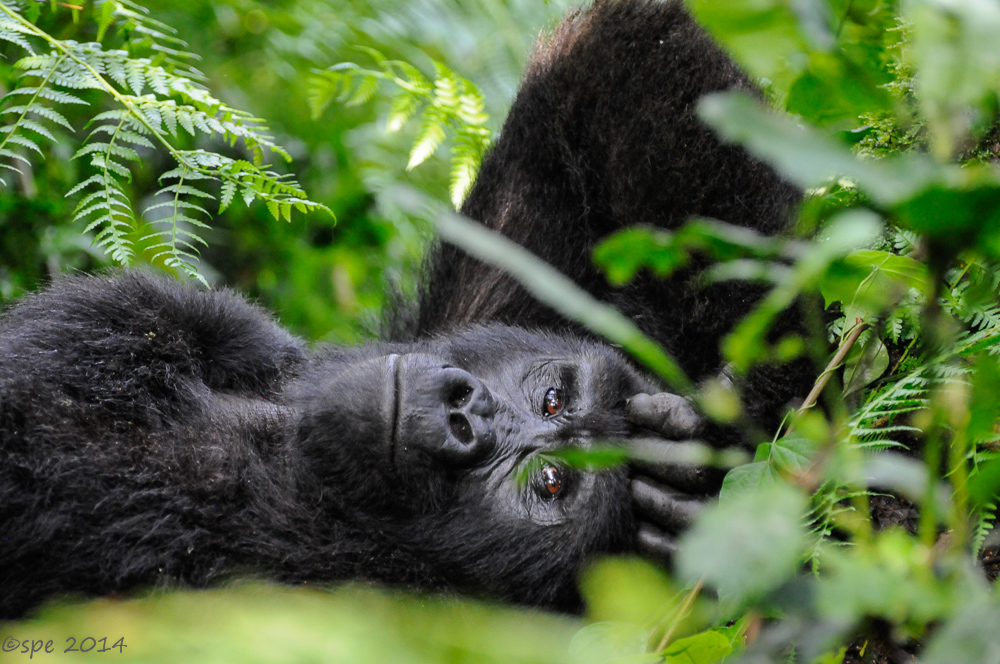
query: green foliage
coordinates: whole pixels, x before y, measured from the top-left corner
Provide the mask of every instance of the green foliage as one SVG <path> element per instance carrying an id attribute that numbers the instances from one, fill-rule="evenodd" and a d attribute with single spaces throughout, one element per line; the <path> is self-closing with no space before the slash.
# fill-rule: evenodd
<path id="1" fill-rule="evenodd" d="M 136 260 L 136 241 L 146 244 L 150 260 L 205 281 L 197 271 L 198 244 L 205 245 L 199 229 L 207 229 L 211 213 L 194 200 L 215 199 L 214 195 L 192 185 L 213 182 L 221 185 L 220 212 L 227 208 L 238 190 L 247 205 L 259 198 L 265 202 L 272 215 L 290 220 L 292 207 L 304 212 L 327 207 L 309 199 L 296 182 L 263 166 L 265 149 L 291 159 L 267 134 L 261 120 L 217 100 L 199 82 L 202 76 L 185 64 L 196 57 L 178 48 L 184 46 L 163 23 L 147 18 L 144 9 L 129 0 L 104 0 L 97 9 L 98 35 L 104 38 L 110 26 L 141 36 L 154 57 L 136 57 L 134 42 L 129 50 L 107 48 L 100 43 L 57 39 L 30 21 L 15 2 L 0 3 L 0 38 L 30 53 L 15 63 L 20 84 L 0 100 L 0 115 L 11 117 L 0 140 L 0 156 L 11 160 L 1 166 L 20 175 L 30 160 L 15 145 L 43 156 L 38 140 L 58 141 L 51 129 L 56 126 L 74 131 L 61 109 L 68 105 L 88 105 L 77 91 L 96 90 L 111 97 L 119 108 L 95 114 L 86 124 L 93 128 L 73 158 L 87 158 L 95 173 L 68 191 L 67 195 L 83 194 L 73 218 L 85 225 L 84 233 L 94 232 L 94 242 L 117 262 L 128 266 Z M 160 201 L 146 208 L 147 218 L 158 229 L 136 239 L 140 226 L 125 184 L 133 178 L 131 164 L 142 160 L 141 152 L 164 149 L 177 164 L 161 176 Z M 212 151 L 180 149 L 177 144 L 178 130 L 220 138 L 233 147 L 239 140 L 251 159 L 233 159 Z M 42 43 L 47 51 L 39 54 L 32 42 Z"/>
<path id="2" fill-rule="evenodd" d="M 347 587 L 335 592 L 299 591 L 260 584 L 244 585 L 233 588 L 206 592 L 176 592 L 128 602 L 97 602 L 87 610 L 63 606 L 3 633 L 21 641 L 54 640 L 53 654 L 36 653 L 31 660 L 83 662 L 110 655 L 124 662 L 234 662 L 270 664 L 315 661 L 431 663 L 445 661 L 455 662 L 511 664 L 550 663 L 552 649 L 565 651 L 579 623 L 566 617 L 529 614 L 466 600 L 407 596 L 360 587 Z M 98 639 L 107 634 L 108 645 L 123 636 L 125 648 L 99 653 L 101 645 L 88 652 L 64 652 L 71 636 L 78 645 L 89 635 Z M 0 663 L 24 660 L 19 650 L 13 651 L 0 651 Z"/>
<path id="3" fill-rule="evenodd" d="M 458 209 L 473 183 L 483 156 L 491 141 L 489 131 L 485 125 L 488 119 L 483 95 L 474 84 L 458 75 L 442 63 L 433 60 L 435 79 L 431 81 L 409 62 L 388 59 L 376 49 L 361 47 L 379 66 L 378 70 L 367 69 L 350 62 L 335 65 L 314 77 L 309 99 L 314 118 L 318 118 L 334 99 L 349 106 L 362 104 L 375 97 L 381 81 L 388 81 L 396 86 L 387 123 L 387 132 L 398 132 L 420 109 L 420 128 L 411 150 L 406 168 L 411 171 L 432 156 L 444 140 L 449 127 L 455 134 L 452 145 L 449 188 L 453 205 Z"/>
<path id="4" fill-rule="evenodd" d="M 752 661 L 788 661 L 790 642 L 795 647 L 793 661 L 840 661 L 847 644 L 875 620 L 891 625 L 888 639 L 925 645 L 928 660 L 947 659 L 948 648 L 964 654 L 962 661 L 987 661 L 985 645 L 995 638 L 990 618 L 978 629 L 969 624 L 965 606 L 992 606 L 996 600 L 975 569 L 974 557 L 991 539 L 1000 488 L 1000 455 L 997 448 L 1000 335 L 998 228 L 1000 173 L 993 163 L 998 108 L 995 7 L 985 8 L 978 25 L 977 1 L 888 3 L 697 0 L 690 5 L 709 29 L 761 80 L 782 115 L 743 93 L 724 93 L 703 99 L 698 111 L 725 139 L 741 144 L 811 193 L 802 209 L 799 238 L 769 238 L 710 220 L 696 220 L 673 232 L 639 227 L 620 231 L 596 250 L 595 259 L 613 283 L 625 283 L 644 268 L 664 278 L 701 255 L 717 261 L 704 276 L 707 280 L 752 279 L 771 286 L 758 307 L 726 339 L 722 349 L 737 382 L 760 363 L 784 362 L 809 353 L 819 361 L 817 393 L 826 393 L 823 411 L 808 403 L 758 448 L 754 461 L 729 471 L 719 505 L 702 516 L 680 544 L 679 571 L 693 598 L 705 584 L 719 593 L 721 603 L 698 601 L 702 611 L 683 628 L 701 639 L 742 610 L 746 622 L 763 613 L 774 617 L 752 649 Z M 640 659 L 688 638 L 663 627 L 654 607 L 675 615 L 684 591 L 632 570 L 589 588 L 596 624 L 580 639 L 592 650 Z M 513 259 L 475 228 L 442 227 L 442 233 L 484 259 L 506 267 L 531 289 L 556 306 L 568 300 L 571 289 L 537 267 L 510 267 Z M 920 519 L 914 532 L 873 530 L 870 508 L 884 492 L 917 505 Z M 804 307 L 811 336 L 773 339 L 774 323 L 792 306 Z M 729 399 L 728 389 L 713 381 L 697 396 L 707 412 L 727 412 L 726 420 L 740 422 L 743 414 L 711 404 Z M 594 310 L 572 314 L 593 329 L 602 330 Z M 828 329 L 821 324 L 821 301 L 836 317 Z M 826 343 L 833 342 L 837 360 L 830 363 Z M 616 615 L 631 627 L 611 626 Z M 798 573 L 807 560 L 813 575 Z M 909 448 L 910 457 L 890 452 Z"/>
<path id="5" fill-rule="evenodd" d="M 413 13 L 377 35 L 337 27 L 372 7 L 339 5 L 336 22 L 305 1 L 288 12 L 233 0 L 211 10 L 238 16 L 226 40 L 257 40 L 260 21 L 269 22 L 268 58 L 238 59 L 225 72 L 271 110 L 289 133 L 291 109 L 308 94 L 331 132 L 320 142 L 309 142 L 309 178 L 342 194 L 338 215 L 351 211 L 374 238 L 356 234 L 326 248 L 284 238 L 287 207 L 264 206 L 275 217 L 241 221 L 231 230 L 241 260 L 269 251 L 250 285 L 279 304 L 310 294 L 289 315 L 322 309 L 336 298 L 314 285 L 378 283 L 419 246 L 414 219 L 436 220 L 441 234 L 509 270 L 541 298 L 621 344 L 698 398 L 705 411 L 752 432 L 736 400 L 744 375 L 759 364 L 812 356 L 824 383 L 820 407 L 790 413 L 782 430 L 761 436 L 753 461 L 729 471 L 721 499 L 681 540 L 677 579 L 642 561 L 598 561 L 581 582 L 588 608 L 584 622 L 504 610 L 344 591 L 330 596 L 256 588 L 251 596 L 169 595 L 159 604 L 104 603 L 50 613 L 24 626 L 26 634 L 82 633 L 92 624 L 130 624 L 160 653 L 139 659 L 191 657 L 186 645 L 207 629 L 219 659 L 271 623 L 296 636 L 302 659 L 334 651 L 359 660 L 546 660 L 656 662 L 840 662 L 850 643 L 922 649 L 921 661 L 988 662 L 996 639 L 998 598 L 976 567 L 975 554 L 993 544 L 1000 476 L 997 392 L 1000 388 L 1000 176 L 994 164 L 1000 89 L 997 7 L 977 0 L 891 2 L 878 0 L 693 0 L 689 5 L 704 24 L 759 81 L 779 113 L 749 96 L 725 93 L 702 100 L 699 113 L 722 135 L 760 156 L 808 191 L 796 237 L 770 238 L 703 218 L 673 232 L 635 227 L 608 239 L 594 257 L 615 283 L 625 283 L 642 269 L 663 277 L 703 256 L 715 260 L 706 280 L 755 279 L 770 288 L 759 307 L 731 333 L 723 349 L 734 379 L 693 387 L 662 351 L 635 334 L 630 322 L 592 302 L 559 276 L 446 211 L 441 204 L 396 186 L 405 163 L 422 187 L 458 205 L 489 136 L 486 119 L 503 115 L 492 99 L 510 94 L 516 65 L 505 88 L 483 73 L 497 69 L 447 50 L 452 30 L 433 45 L 399 37 L 426 27 Z M 91 200 L 79 209 L 110 251 L 150 251 L 190 262 L 197 235 L 208 237 L 209 196 L 218 196 L 223 220 L 236 218 L 231 202 L 266 181 L 243 182 L 259 169 L 276 184 L 286 180 L 252 160 L 207 162 L 209 137 L 271 149 L 250 117 L 195 103 L 201 79 L 169 30 L 121 2 L 103 4 L 91 20 L 102 43 L 117 35 L 116 48 L 93 46 L 93 38 L 61 42 L 133 106 L 128 107 L 34 29 L 47 18 L 33 5 L 0 23 L 0 42 L 29 53 L 9 79 L 26 78 L 1 109 L 5 163 L 27 178 L 28 164 L 67 141 L 66 133 L 97 116 L 83 154 L 97 171 L 78 178 Z M 170 160 L 147 208 L 159 239 L 143 244 L 131 210 L 144 164 L 153 149 Z M 887 492 L 920 511 L 915 531 L 873 529 L 871 514 Z M 304 71 L 344 60 L 346 43 L 363 43 L 376 68 L 340 64 L 278 88 L 274 71 Z M 789 306 L 802 308 L 809 327 L 805 335 L 774 339 L 773 324 Z M 605 466 L 622 460 L 620 449 L 568 450 L 561 463 Z M 368 107 L 383 80 L 391 83 L 387 137 Z M 513 12 L 492 16 L 477 37 L 511 39 Z M 430 157 L 450 131 L 455 134 L 451 174 L 437 171 Z M 103 96 L 115 104 L 104 117 L 69 98 L 94 103 Z M 426 53 L 436 62 L 432 78 L 409 65 Z M 244 657 L 282 655 L 254 640 Z M 71 237 L 52 234 L 46 246 L 72 248 Z M 453 74 L 456 64 L 488 93 Z M 335 631 L 345 623 L 366 639 Z M 281 202 L 302 195 L 278 189 Z M 358 311 L 384 301 L 373 294 Z M 336 157 L 319 162 L 325 144 Z M 305 67 L 295 52 L 313 53 Z"/>
<path id="6" fill-rule="evenodd" d="M 753 650 L 755 661 L 786 661 L 788 643 L 796 644 L 793 661 L 840 661 L 845 643 L 874 618 L 891 625 L 891 639 L 926 644 L 926 661 L 989 661 L 985 645 L 996 640 L 990 617 L 974 628 L 966 607 L 977 606 L 989 617 L 996 600 L 974 570 L 974 556 L 993 539 L 1000 475 L 997 453 L 1000 377 L 1000 272 L 996 269 L 1000 173 L 993 162 L 998 112 L 998 8 L 975 2 L 846 3 L 838 1 L 695 2 L 690 5 L 706 26 L 764 85 L 783 115 L 740 93 L 713 94 L 700 102 L 700 116 L 728 140 L 739 143 L 811 193 L 801 212 L 799 239 L 755 238 L 730 254 L 689 240 L 706 222 L 696 221 L 673 233 L 635 229 L 621 232 L 598 249 L 597 261 L 618 284 L 642 268 L 663 275 L 700 253 L 721 262 L 709 270 L 709 279 L 748 278 L 772 284 L 770 292 L 726 340 L 723 349 L 738 377 L 762 362 L 782 361 L 810 349 L 822 369 L 817 388 L 826 392 L 824 411 L 806 408 L 789 416 L 785 430 L 760 444 L 753 462 L 728 472 L 719 506 L 703 517 L 682 542 L 679 555 L 687 582 L 702 579 L 739 607 L 778 615 Z M 915 532 L 872 532 L 869 502 L 884 490 L 917 504 L 920 522 Z M 777 317 L 791 305 L 804 308 L 813 339 L 773 341 L 769 335 Z M 828 330 L 819 325 L 819 301 L 836 314 Z M 795 562 L 812 560 L 813 576 L 796 578 Z M 771 540 L 785 563 L 761 560 Z M 884 452 L 887 448 L 920 451 L 925 461 Z M 823 349 L 829 340 L 839 352 L 832 363 Z M 782 635 L 780 648 L 766 634 Z"/>

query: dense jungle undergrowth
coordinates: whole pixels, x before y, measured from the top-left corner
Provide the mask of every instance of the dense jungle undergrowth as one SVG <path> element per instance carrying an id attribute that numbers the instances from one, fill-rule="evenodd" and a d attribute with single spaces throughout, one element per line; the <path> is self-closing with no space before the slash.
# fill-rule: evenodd
<path id="1" fill-rule="evenodd" d="M 124 636 L 123 647 L 102 656 L 143 661 L 337 661 L 656 662 L 1000 662 L 1000 601 L 992 581 L 1000 564 L 1000 538 L 994 535 L 1000 485 L 1000 188 L 998 120 L 1000 109 L 1000 3 L 990 0 L 689 0 L 692 12 L 766 90 L 769 106 L 735 92 L 704 98 L 698 112 L 726 139 L 741 144 L 809 192 L 792 238 L 758 237 L 703 218 L 674 233 L 636 227 L 608 239 L 594 257 L 613 281 L 625 283 L 640 269 L 666 276 L 698 251 L 718 260 L 706 279 L 754 278 L 770 283 L 770 294 L 727 338 L 723 351 L 737 378 L 756 364 L 811 356 L 819 370 L 821 391 L 758 446 L 753 461 L 730 469 L 720 500 L 684 537 L 673 575 L 638 559 L 596 563 L 581 581 L 589 609 L 581 619 L 519 611 L 453 598 L 412 597 L 348 585 L 329 594 L 252 584 L 208 592 L 166 592 L 139 599 L 51 607 L 32 620 L 0 628 L 21 642 Z M 0 296 L 12 298 L 59 270 L 145 262 L 196 280 L 234 283 L 278 306 L 303 335 L 351 340 L 363 335 L 363 319 L 382 305 L 386 280 L 405 281 L 430 226 L 476 252 L 475 230 L 448 208 L 461 202 L 512 89 L 532 32 L 563 9 L 484 1 L 471 8 L 427 0 L 431 37 L 406 36 L 406 14 L 387 3 L 257 3 L 247 0 L 145 9 L 126 0 L 80 4 L 1 1 L 0 164 L 7 172 L 0 190 Z M 736 382 L 701 385 L 697 397 L 705 411 L 721 421 L 740 423 Z M 812 334 L 771 340 L 767 333 L 783 309 L 803 306 Z M 478 33 L 503 40 L 492 59 L 468 56 Z M 541 294 L 556 306 L 580 294 L 558 285 Z M 206 46 L 203 71 L 182 38 Z M 492 259 L 516 269 L 532 257 L 514 255 Z M 267 255 L 240 269 L 233 261 L 257 250 Z M 53 660 L 99 657 L 56 649 Z M 630 348 L 628 330 L 601 330 Z M 22 661 L 24 655 L 5 646 L 0 661 Z M 256 74 L 240 79 L 225 56 Z M 266 104 L 275 95 L 296 112 Z M 291 213 L 311 213 L 306 229 Z M 257 117 L 277 118 L 269 132 Z"/>

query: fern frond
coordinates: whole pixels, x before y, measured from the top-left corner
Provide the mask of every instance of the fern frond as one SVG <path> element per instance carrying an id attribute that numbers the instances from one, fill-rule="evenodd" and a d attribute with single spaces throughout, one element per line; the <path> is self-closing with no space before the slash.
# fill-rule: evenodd
<path id="1" fill-rule="evenodd" d="M 354 63 L 339 63 L 318 74 L 312 81 L 307 95 L 314 119 L 336 98 L 350 106 L 363 103 L 374 95 L 380 82 L 386 80 L 398 86 L 391 99 L 387 127 L 388 132 L 398 132 L 413 116 L 420 115 L 420 127 L 411 149 L 406 169 L 410 170 L 425 162 L 445 140 L 450 129 L 456 135 L 451 150 L 449 190 L 453 204 L 458 208 L 470 189 L 483 156 L 490 143 L 490 134 L 485 125 L 488 119 L 483 96 L 476 86 L 439 62 L 433 61 L 435 75 L 432 83 L 414 66 L 402 61 L 390 60 L 374 48 L 357 47 L 373 59 L 379 69 L 365 69 Z"/>
<path id="2" fill-rule="evenodd" d="M 436 107 L 430 106 L 424 112 L 420 129 L 410 153 L 406 167 L 408 171 L 418 166 L 431 156 L 445 138 L 445 119 Z"/>
<path id="3" fill-rule="evenodd" d="M 450 191 L 452 203 L 456 208 L 460 207 L 476 178 L 481 161 L 490 143 L 489 133 L 484 127 L 472 126 L 465 126 L 458 130 L 453 150 L 450 178 Z"/>
<path id="4" fill-rule="evenodd" d="M 992 502 L 988 502 L 981 508 L 976 521 L 972 538 L 972 549 L 974 553 L 979 554 L 983 548 L 987 537 L 996 525 L 998 503 Z"/>
<path id="5" fill-rule="evenodd" d="M 161 231 L 154 258 L 196 278 L 197 247 L 205 243 L 195 230 L 207 227 L 208 209 L 191 201 L 216 197 L 189 184 L 202 179 L 220 183 L 222 188 L 221 210 L 230 204 L 238 190 L 248 203 L 260 197 L 276 217 L 290 219 L 292 208 L 302 212 L 329 209 L 309 199 L 294 179 L 269 170 L 263 163 L 266 150 L 290 160 L 288 153 L 274 142 L 262 120 L 218 101 L 202 84 L 204 77 L 189 64 L 197 57 L 183 50 L 185 45 L 168 26 L 149 17 L 146 10 L 131 0 L 101 0 L 97 1 L 98 40 L 113 26 L 125 37 L 126 49 L 106 49 L 98 42 L 82 43 L 54 38 L 23 17 L 14 4 L 0 1 L 0 38 L 23 47 L 28 53 L 14 64 L 23 83 L 0 100 L 0 156 L 12 161 L 0 167 L 18 172 L 17 163 L 30 163 L 20 149 L 43 155 L 40 139 L 55 142 L 54 127 L 74 128 L 54 106 L 65 104 L 87 105 L 75 90 L 95 89 L 110 95 L 120 108 L 96 114 L 86 125 L 93 128 L 74 158 L 87 158 L 96 172 L 72 189 L 68 195 L 83 194 L 73 216 L 116 263 L 130 264 L 135 255 L 130 236 L 138 226 L 124 184 L 132 178 L 130 164 L 141 159 L 140 151 L 166 149 L 178 165 L 160 178 L 179 180 L 162 188 L 159 195 L 172 197 L 170 203 L 155 202 L 146 212 L 158 213 L 168 209 L 171 215 L 150 223 L 170 226 L 169 231 Z M 183 151 L 172 144 L 180 127 L 191 135 L 203 133 L 235 145 L 239 140 L 253 156 L 251 161 L 235 160 L 204 151 Z M 50 51 L 36 54 L 29 36 L 48 43 Z"/>
<path id="6" fill-rule="evenodd" d="M 208 246 L 204 240 L 188 227 L 210 228 L 200 216 L 210 218 L 211 214 L 204 208 L 183 198 L 185 195 L 214 200 L 215 196 L 185 184 L 185 177 L 193 174 L 198 178 L 199 172 L 182 167 L 163 174 L 160 181 L 176 179 L 176 183 L 162 187 L 154 198 L 168 199 L 148 206 L 144 211 L 144 215 L 154 227 L 159 226 L 163 229 L 153 233 L 160 240 L 149 248 L 153 253 L 151 260 L 155 261 L 159 260 L 169 267 L 207 284 L 196 268 L 199 258 L 197 245 Z M 169 214 L 160 218 L 149 219 L 153 211 L 167 209 Z"/>

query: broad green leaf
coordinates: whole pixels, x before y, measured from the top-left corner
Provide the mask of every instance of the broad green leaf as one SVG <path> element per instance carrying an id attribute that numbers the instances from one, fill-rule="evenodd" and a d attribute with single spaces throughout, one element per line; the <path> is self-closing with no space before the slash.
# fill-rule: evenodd
<path id="1" fill-rule="evenodd" d="M 650 227 L 631 227 L 617 232 L 602 241 L 594 251 L 594 261 L 605 273 L 611 284 L 620 285 L 631 280 L 640 269 L 648 268 L 657 276 L 663 278 L 668 276 L 676 269 L 684 266 L 690 260 L 687 252 L 677 246 L 671 233 Z"/>
<path id="2" fill-rule="evenodd" d="M 800 491 L 784 484 L 775 484 L 757 491 L 741 494 L 708 509 L 681 539 L 676 559 L 680 578 L 692 583 L 701 579 L 714 588 L 728 601 L 738 606 L 751 599 L 764 596 L 794 576 L 799 568 L 806 542 L 804 519 L 807 508 L 806 496 Z"/>
<path id="3" fill-rule="evenodd" d="M 798 20 L 790 3 L 783 0 L 736 0 L 728 2 L 720 2 L 716 0 L 694 0 L 687 4 L 697 19 L 755 78 L 765 79 L 782 91 L 794 80 L 801 66 L 801 55 L 810 49 L 807 38 L 800 29 Z"/>
<path id="4" fill-rule="evenodd" d="M 883 375 L 888 368 L 890 360 L 888 351 L 882 340 L 876 337 L 870 337 L 863 341 L 859 340 L 845 360 L 844 365 L 843 393 L 845 396 L 862 389 Z"/>
<path id="5" fill-rule="evenodd" d="M 922 234 L 933 240 L 932 248 L 938 259 L 943 259 L 975 244 L 991 253 L 994 258 L 1000 256 L 1000 180 L 992 170 L 967 168 L 961 179 L 952 186 L 935 186 L 904 202 L 896 207 L 897 219 L 901 226 Z"/>
<path id="6" fill-rule="evenodd" d="M 771 444 L 769 450 L 769 462 L 779 471 L 799 472 L 807 468 L 818 446 L 817 441 L 806 437 L 792 434 L 778 439 Z"/>
<path id="7" fill-rule="evenodd" d="M 792 84 L 785 109 L 821 126 L 829 125 L 853 128 L 860 125 L 860 115 L 875 113 L 891 108 L 893 101 L 891 96 L 884 87 L 891 79 L 886 72 L 862 66 L 847 57 L 848 52 L 862 56 L 857 59 L 864 63 L 863 51 L 839 49 L 831 53 L 813 53 L 807 70 Z"/>
<path id="8" fill-rule="evenodd" d="M 592 621 L 617 624 L 649 625 L 658 621 L 679 605 L 684 593 L 673 583 L 663 570 L 646 560 L 635 558 L 605 558 L 588 567 L 582 577 L 580 587 L 586 602 L 588 619 Z"/>
<path id="9" fill-rule="evenodd" d="M 663 661 L 657 654 L 647 652 L 648 631 L 641 626 L 629 623 L 600 622 L 585 626 L 576 633 L 570 642 L 568 650 L 568 661 L 581 664 L 656 664 Z"/>
<path id="10" fill-rule="evenodd" d="M 776 351 L 779 345 L 771 349 L 767 336 L 776 317 L 791 305 L 800 294 L 814 289 L 832 262 L 841 258 L 855 249 L 871 243 L 881 231 L 881 220 L 871 212 L 859 209 L 846 211 L 832 219 L 825 230 L 825 238 L 810 244 L 783 280 L 776 285 L 751 314 L 746 317 L 723 341 L 722 347 L 725 356 L 739 372 L 744 372 L 756 363 L 779 355 Z"/>
<path id="11" fill-rule="evenodd" d="M 733 497 L 755 492 L 772 485 L 778 481 L 778 474 L 774 467 L 766 461 L 757 461 L 740 466 L 737 466 L 728 472 L 722 483 L 722 489 L 719 494 L 719 500 L 726 502 L 730 501 Z"/>
<path id="12" fill-rule="evenodd" d="M 664 657 L 665 664 L 715 664 L 721 661 L 733 651 L 729 638 L 718 632 L 711 629 L 673 642 L 661 653 Z"/>
<path id="13" fill-rule="evenodd" d="M 936 574 L 926 565 L 929 550 L 904 531 L 898 528 L 877 533 L 869 542 L 859 542 L 851 549 L 829 550 L 825 556 L 824 575 L 818 586 L 817 607 L 824 618 L 849 623 L 867 617 L 879 617 L 898 625 L 923 624 L 950 614 L 953 609 L 956 592 L 960 586 L 955 578 Z M 947 661 L 964 663 L 969 661 L 960 657 Z"/>
<path id="14" fill-rule="evenodd" d="M 535 297 L 571 320 L 615 343 L 661 377 L 680 394 L 691 394 L 694 386 L 679 365 L 654 341 L 641 332 L 634 323 L 611 306 L 599 301 L 565 276 L 511 240 L 447 209 L 438 202 L 412 189 L 398 187 L 385 192 L 397 206 L 411 214 L 432 220 L 443 239 L 455 244 L 484 262 L 500 267 L 517 280 Z"/>
<path id="15" fill-rule="evenodd" d="M 926 266 L 910 257 L 896 255 L 885 251 L 858 249 L 831 265 L 818 284 L 828 307 L 836 302 L 840 302 L 849 324 L 853 324 L 856 319 L 870 320 L 897 302 L 908 289 L 912 288 L 925 293 L 929 291 L 930 283 Z"/>
<path id="16" fill-rule="evenodd" d="M 719 261 L 729 261 L 743 257 L 772 258 L 780 256 L 788 249 L 790 242 L 786 237 L 767 235 L 743 226 L 738 226 L 709 218 L 694 218 L 675 233 L 675 243 L 682 247 L 704 253 Z"/>
<path id="17" fill-rule="evenodd" d="M 997 638 L 1000 633 L 1000 607 L 995 599 L 979 598 L 974 602 L 962 597 L 956 603 L 954 615 L 934 633 L 920 659 L 921 664 L 995 664 L 1000 661 L 1000 643 Z"/>
<path id="18" fill-rule="evenodd" d="M 797 124 L 791 117 L 779 115 L 765 108 L 761 102 L 740 91 L 706 95 L 698 105 L 699 116 L 722 135 L 724 139 L 741 144 L 757 156 L 774 166 L 787 178 L 805 188 L 813 187 L 832 177 L 844 176 L 852 179 L 877 202 L 889 205 L 908 199 L 934 182 L 950 176 L 957 168 L 938 165 L 925 155 L 917 153 L 876 161 L 866 161 L 858 157 L 846 146 L 814 129 Z"/>

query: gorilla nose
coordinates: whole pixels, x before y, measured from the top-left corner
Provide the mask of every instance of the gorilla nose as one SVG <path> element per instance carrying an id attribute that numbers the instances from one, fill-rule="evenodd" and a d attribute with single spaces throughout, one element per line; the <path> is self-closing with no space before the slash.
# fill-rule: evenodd
<path id="1" fill-rule="evenodd" d="M 470 465 L 488 453 L 495 443 L 493 420 L 496 408 L 495 400 L 484 384 L 470 373 L 447 364 L 442 358 L 423 354 L 409 354 L 401 358 L 397 378 L 398 413 L 395 440 L 398 452 L 423 451 L 443 463 L 454 466 Z"/>

